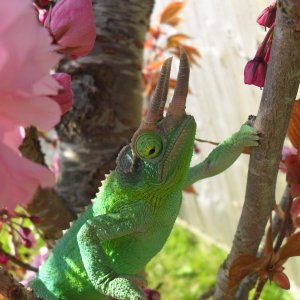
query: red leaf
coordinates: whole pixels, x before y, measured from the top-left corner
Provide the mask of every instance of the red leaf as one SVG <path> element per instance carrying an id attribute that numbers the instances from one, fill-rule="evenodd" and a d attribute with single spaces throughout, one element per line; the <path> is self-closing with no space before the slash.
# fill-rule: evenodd
<path id="1" fill-rule="evenodd" d="M 293 198 L 295 198 L 300 196 L 300 184 L 291 184 L 291 194 Z"/>
<path id="2" fill-rule="evenodd" d="M 192 38 L 187 35 L 183 34 L 178 33 L 180 34 L 175 34 L 168 37 L 167 42 L 167 48 L 179 47 L 180 45 L 180 41 L 188 39 L 190 39 Z"/>
<path id="3" fill-rule="evenodd" d="M 149 63 L 144 69 L 144 73 L 151 73 L 157 71 L 161 67 L 164 62 L 164 60 L 160 60 L 158 61 L 154 61 Z"/>
<path id="4" fill-rule="evenodd" d="M 160 15 L 160 22 L 163 23 L 168 23 L 168 21 L 178 15 L 178 14 L 183 8 L 185 4 L 185 1 L 174 1 L 166 5 L 166 6 L 163 10 Z"/>
<path id="5" fill-rule="evenodd" d="M 282 246 L 279 251 L 279 255 L 281 263 L 279 264 L 283 264 L 289 257 L 300 256 L 300 232 L 297 232 L 289 237 L 285 245 Z"/>
<path id="6" fill-rule="evenodd" d="M 251 147 L 244 147 L 242 153 L 244 154 L 248 154 L 248 156 L 251 152 Z"/>
<path id="7" fill-rule="evenodd" d="M 193 186 L 191 185 L 187 187 L 182 190 L 188 193 L 192 193 L 197 195 L 197 193 Z"/>
<path id="8" fill-rule="evenodd" d="M 198 57 L 201 57 L 201 55 L 199 51 L 194 47 L 186 45 L 181 45 L 182 48 L 184 48 L 188 56 L 194 55 Z"/>
<path id="9" fill-rule="evenodd" d="M 299 184 L 300 182 L 300 157 L 297 155 L 290 155 L 285 158 L 284 162 L 287 169 L 287 182 L 290 184 Z"/>
<path id="10" fill-rule="evenodd" d="M 293 223 L 295 227 L 299 227 L 300 223 L 300 216 L 299 218 L 300 210 L 300 198 L 298 198 L 294 200 L 290 211 L 292 220 L 293 220 Z M 299 188 L 299 185 L 298 186 Z"/>
<path id="11" fill-rule="evenodd" d="M 295 217 L 297 218 L 293 219 L 293 223 L 294 227 L 299 228 L 300 226 L 300 217 Z"/>
<path id="12" fill-rule="evenodd" d="M 175 89 L 177 81 L 178 80 L 174 79 L 171 78 L 169 82 L 169 86 L 171 89 Z"/>
<path id="13" fill-rule="evenodd" d="M 283 289 L 288 290 L 290 289 L 290 284 L 289 279 L 286 274 L 285 274 L 282 272 L 275 272 L 273 273 L 272 274 L 272 281 L 274 281 L 279 287 Z"/>
<path id="14" fill-rule="evenodd" d="M 295 199 L 292 204 L 292 206 L 290 212 L 292 219 L 293 219 L 299 215 L 300 211 L 300 198 L 296 199 Z"/>
<path id="15" fill-rule="evenodd" d="M 231 289 L 237 285 L 238 285 L 241 280 L 252 273 L 256 272 L 263 268 L 266 264 L 267 262 L 265 258 L 259 258 L 249 255 L 245 254 L 241 254 L 234 260 L 229 269 L 229 289 Z"/>
<path id="16" fill-rule="evenodd" d="M 291 142 L 296 149 L 299 149 L 300 145 L 300 100 L 299 98 L 295 103 L 293 109 L 289 123 L 288 130 L 288 136 L 291 141 Z"/>
<path id="17" fill-rule="evenodd" d="M 182 23 L 182 18 L 178 17 L 179 16 L 175 16 L 169 19 L 165 22 L 163 22 L 171 26 L 176 27 L 181 21 Z"/>

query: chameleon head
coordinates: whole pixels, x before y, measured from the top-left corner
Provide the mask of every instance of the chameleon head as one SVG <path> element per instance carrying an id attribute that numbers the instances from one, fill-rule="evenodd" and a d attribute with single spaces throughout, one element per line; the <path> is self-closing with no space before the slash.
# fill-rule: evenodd
<path id="1" fill-rule="evenodd" d="M 164 110 L 168 92 L 172 58 L 167 59 L 163 64 L 157 86 L 155 90 L 147 113 L 138 129 L 133 136 L 131 146 L 132 157 L 128 150 L 124 149 L 127 154 L 127 165 L 131 165 L 131 170 L 135 170 L 137 174 L 141 172 L 148 177 L 148 183 L 163 184 L 167 183 L 180 184 L 184 179 L 188 170 L 193 149 L 196 126 L 194 118 L 186 114 L 185 109 L 186 100 L 188 92 L 189 70 L 189 64 L 185 51 L 181 49 L 180 63 L 176 86 L 172 100 L 168 108 L 166 115 L 164 117 Z"/>

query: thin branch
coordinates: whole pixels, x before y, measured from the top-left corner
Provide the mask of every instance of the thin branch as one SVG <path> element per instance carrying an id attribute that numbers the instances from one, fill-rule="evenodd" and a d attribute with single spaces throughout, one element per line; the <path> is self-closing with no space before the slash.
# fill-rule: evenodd
<path id="1" fill-rule="evenodd" d="M 284 219 L 282 223 L 281 221 L 281 227 L 277 237 L 276 242 L 274 248 L 274 252 L 277 252 L 280 248 L 287 234 L 288 227 L 290 226 L 292 222 L 291 217 L 290 211 L 292 206 L 293 200 L 292 196 L 290 195 L 289 194 L 289 199 L 287 209 L 286 208 Z"/>
<path id="2" fill-rule="evenodd" d="M 284 1 L 278 1 L 278 5 L 274 35 L 270 60 L 268 66 L 267 74 L 263 93 L 260 106 L 255 123 L 255 127 L 262 133 L 261 144 L 257 149 L 253 149 L 251 153 L 249 166 L 247 186 L 245 200 L 241 216 L 230 253 L 226 261 L 221 267 L 219 271 L 214 299 L 233 299 L 233 293 L 228 293 L 228 270 L 230 265 L 233 261 L 241 252 L 250 255 L 256 255 L 260 243 L 271 212 L 274 207 L 275 189 L 277 175 L 281 152 L 289 121 L 291 112 L 298 89 L 300 78 L 300 33 L 299 29 L 300 23 L 300 0 L 286 0 Z"/>
<path id="3" fill-rule="evenodd" d="M 208 143 L 214 145 L 219 145 L 219 143 L 217 142 L 212 141 L 208 140 L 201 139 L 197 138 L 195 138 L 195 142 L 196 141 L 204 143 Z"/>
<path id="4" fill-rule="evenodd" d="M 198 299 L 199 300 L 205 300 L 209 299 L 213 296 L 215 291 L 215 287 L 213 287 L 201 295 Z"/>
<path id="5" fill-rule="evenodd" d="M 248 300 L 249 298 L 249 294 L 250 290 L 254 288 L 256 284 L 257 280 L 258 277 L 256 273 L 251 275 L 244 279 L 238 288 L 235 297 L 236 300 Z M 289 212 L 290 204 L 290 189 L 287 185 L 286 187 L 279 204 L 281 208 L 285 214 L 288 210 Z M 279 233 L 282 226 L 283 220 L 276 215 L 275 215 L 272 220 L 272 233 L 274 237 L 275 238 Z M 258 256 L 259 258 L 262 254 L 262 251 L 259 251 Z"/>
<path id="6" fill-rule="evenodd" d="M 37 297 L 33 292 L 26 289 L 23 285 L 19 283 L 15 280 L 13 278 L 8 272 L 1 267 L 0 268 L 0 295 L 4 296 L 6 300 L 41 300 L 41 298 Z"/>
<path id="7" fill-rule="evenodd" d="M 21 261 L 17 258 L 9 253 L 0 248 L 0 253 L 3 253 L 7 258 L 8 256 L 9 260 L 27 270 L 29 270 L 34 272 L 38 272 L 38 269 L 26 263 Z"/>

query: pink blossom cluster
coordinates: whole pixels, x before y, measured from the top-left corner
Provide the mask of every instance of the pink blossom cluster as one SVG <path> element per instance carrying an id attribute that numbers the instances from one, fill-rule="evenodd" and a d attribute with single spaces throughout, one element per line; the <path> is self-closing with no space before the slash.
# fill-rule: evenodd
<path id="1" fill-rule="evenodd" d="M 244 74 L 244 83 L 246 84 L 255 85 L 259 87 L 263 87 L 264 85 L 267 68 L 268 61 L 269 61 L 272 43 L 274 27 L 276 14 L 276 1 L 273 1 L 270 6 L 263 10 L 257 19 L 257 23 L 262 26 L 270 28 L 264 39 L 264 40 L 258 48 L 254 58 L 247 63 L 245 67 Z"/>
<path id="2" fill-rule="evenodd" d="M 69 110 L 72 104 L 71 78 L 68 74 L 60 73 L 51 76 L 49 72 L 58 62 L 61 57 L 58 52 L 69 54 L 73 58 L 87 54 L 92 48 L 95 38 L 95 27 L 92 12 L 91 0 L 61 0 L 53 7 L 49 6 L 49 10 L 45 10 L 45 28 L 39 23 L 34 9 L 31 0 L 11 0 L 7 1 L 0 1 L 0 135 L 0 207 L 4 208 L 13 213 L 17 204 L 26 205 L 32 198 L 38 186 L 47 187 L 52 186 L 55 182 L 54 174 L 46 168 L 22 157 L 18 148 L 24 139 L 24 127 L 35 126 L 41 130 L 49 130 L 58 123 L 62 114 Z M 43 5 L 47 5 L 49 1 L 42 0 Z M 85 24 L 90 25 L 88 34 Z"/>

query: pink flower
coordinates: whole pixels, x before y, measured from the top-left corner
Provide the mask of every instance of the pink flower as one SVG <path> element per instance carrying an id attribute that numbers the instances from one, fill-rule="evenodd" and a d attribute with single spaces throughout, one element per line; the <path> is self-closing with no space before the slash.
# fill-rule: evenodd
<path id="1" fill-rule="evenodd" d="M 14 210 L 17 204 L 26 205 L 31 201 L 36 189 L 40 185 L 43 187 L 48 187 L 54 185 L 55 181 L 54 175 L 46 168 L 22 157 L 19 152 L 18 147 L 22 141 L 21 133 L 19 127 L 10 120 L 0 116 L 0 173 L 1 183 L 0 190 L 1 208 L 6 208 L 10 213 L 14 214 Z"/>
<path id="2" fill-rule="evenodd" d="M 69 74 L 65 73 L 55 73 L 57 74 L 53 74 L 53 76 L 58 82 L 61 86 L 62 87 L 57 96 L 52 96 L 52 100 L 53 99 L 58 103 L 63 114 L 69 111 L 71 108 L 73 104 L 73 95 L 71 85 L 71 77 Z"/>
<path id="3" fill-rule="evenodd" d="M 55 42 L 62 47 L 58 50 L 62 53 L 67 54 L 74 58 L 86 55 L 90 52 L 94 45 L 96 35 L 96 31 L 92 8 L 92 0 L 60 0 L 49 12 L 44 25 L 53 37 Z"/>
<path id="4" fill-rule="evenodd" d="M 300 198 L 297 198 L 293 201 L 292 206 L 290 211 L 291 217 L 295 228 L 296 227 L 300 227 L 300 216 L 299 218 L 300 210 Z M 299 196 L 299 193 L 298 194 Z"/>
<path id="5" fill-rule="evenodd" d="M 272 27 L 268 32 L 266 35 L 264 40 L 260 46 L 259 46 L 254 58 L 247 63 L 244 70 L 244 83 L 246 84 L 255 85 L 259 87 L 263 87 L 264 86 L 267 68 L 267 64 L 269 60 L 272 42 L 272 41 L 274 26 L 272 26 Z"/>
<path id="6" fill-rule="evenodd" d="M 9 1 L 0 1 L 0 100 L 0 115 L 12 120 L 17 124 L 24 126 L 34 125 L 44 130 L 50 129 L 59 121 L 61 113 L 59 107 L 56 102 L 49 98 L 48 95 L 56 95 L 59 89 L 58 83 L 49 74 L 49 70 L 58 63 L 60 56 L 54 52 L 55 48 L 51 44 L 51 39 L 47 31 L 37 23 L 35 12 L 30 0 L 11 0 Z"/>
<path id="7" fill-rule="evenodd" d="M 9 259 L 4 253 L 0 252 L 0 263 L 1 265 L 6 266 L 9 261 Z"/>
<path id="8" fill-rule="evenodd" d="M 40 24 L 44 24 L 47 17 L 48 11 L 49 10 L 43 9 L 38 8 L 37 11 L 38 11 L 38 15 L 39 21 L 42 23 Z"/>
<path id="9" fill-rule="evenodd" d="M 289 156 L 293 155 L 293 156 L 297 155 L 297 149 L 293 147 L 283 146 L 282 153 L 282 157 L 279 166 L 279 170 L 284 173 L 287 173 L 288 170 L 286 165 L 285 163 L 285 159 Z"/>
<path id="10" fill-rule="evenodd" d="M 251 85 L 255 85 L 259 87 L 263 87 L 264 85 L 267 67 L 267 63 L 262 58 L 256 57 L 252 60 L 251 60 L 246 64 L 244 72 L 244 83 L 247 84 Z"/>
<path id="11" fill-rule="evenodd" d="M 271 5 L 264 9 L 258 17 L 257 19 L 257 23 L 265 27 L 267 27 L 269 28 L 274 24 L 276 16 L 276 1 L 274 1 Z"/>

